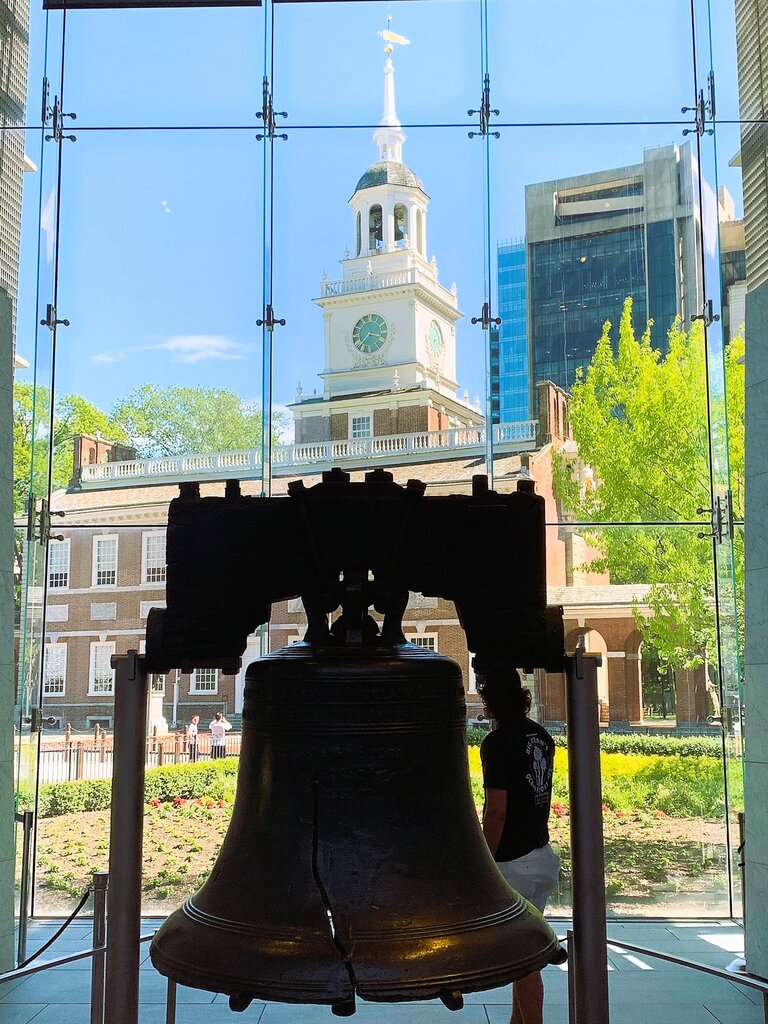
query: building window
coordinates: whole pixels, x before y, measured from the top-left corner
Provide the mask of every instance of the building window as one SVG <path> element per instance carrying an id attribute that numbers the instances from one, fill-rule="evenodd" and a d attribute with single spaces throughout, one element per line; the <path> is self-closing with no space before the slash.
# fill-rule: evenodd
<path id="1" fill-rule="evenodd" d="M 216 694 L 218 690 L 218 669 L 197 669 L 192 674 L 190 680 L 190 694 Z"/>
<path id="2" fill-rule="evenodd" d="M 413 634 L 406 637 L 407 641 L 434 652 L 438 652 L 438 635 L 435 633 L 425 633 L 421 634 Z"/>
<path id="3" fill-rule="evenodd" d="M 369 250 L 374 251 L 382 247 L 383 240 L 383 226 L 382 209 L 379 204 L 375 204 L 370 208 L 369 215 Z"/>
<path id="4" fill-rule="evenodd" d="M 118 539 L 116 535 L 109 536 L 95 536 L 93 543 L 93 566 L 92 585 L 97 587 L 102 586 L 115 586 L 117 582 L 117 557 Z"/>
<path id="5" fill-rule="evenodd" d="M 45 646 L 44 659 L 43 696 L 63 696 L 65 692 L 67 653 L 67 643 L 52 643 Z"/>
<path id="6" fill-rule="evenodd" d="M 68 588 L 69 584 L 70 544 L 69 538 L 61 541 L 52 541 L 49 546 L 48 557 L 48 589 L 61 589 Z"/>
<path id="7" fill-rule="evenodd" d="M 143 584 L 164 584 L 166 580 L 166 536 L 165 531 L 142 533 L 142 569 L 141 580 Z"/>
<path id="8" fill-rule="evenodd" d="M 369 438 L 372 436 L 372 424 L 370 415 L 354 416 L 351 419 L 351 428 L 350 435 L 352 439 Z"/>
<path id="9" fill-rule="evenodd" d="M 114 671 L 111 666 L 111 658 L 115 652 L 115 642 L 92 642 L 90 648 L 89 694 L 94 695 L 112 694 L 114 690 Z"/>
<path id="10" fill-rule="evenodd" d="M 361 256 L 362 236 L 362 222 L 361 213 L 358 211 L 356 219 L 356 249 L 355 256 Z"/>
<path id="11" fill-rule="evenodd" d="M 166 674 L 149 674 L 150 686 L 150 692 L 154 693 L 163 694 L 165 693 L 165 688 Z M 146 652 L 146 639 L 139 640 L 139 653 L 143 656 Z"/>

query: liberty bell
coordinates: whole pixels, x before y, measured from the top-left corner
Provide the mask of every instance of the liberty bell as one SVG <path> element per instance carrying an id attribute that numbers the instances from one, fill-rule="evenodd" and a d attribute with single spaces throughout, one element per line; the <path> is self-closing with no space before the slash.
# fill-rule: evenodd
<path id="1" fill-rule="evenodd" d="M 288 498 L 246 499 L 230 486 L 224 498 L 202 498 L 189 488 L 171 507 L 168 534 L 168 609 L 155 611 L 148 626 L 148 669 L 209 665 L 232 669 L 233 645 L 244 643 L 256 620 L 267 621 L 271 601 L 300 593 L 309 619 L 306 640 L 253 662 L 246 674 L 240 766 L 232 821 L 215 865 L 204 886 L 164 922 L 151 943 L 151 959 L 156 969 L 176 982 L 229 995 L 232 1009 L 244 1009 L 252 999 L 327 1004 L 340 1016 L 354 1013 L 356 998 L 384 1002 L 440 998 L 452 1009 L 461 1007 L 461 993 L 501 986 L 566 957 L 542 915 L 510 888 L 494 863 L 479 826 L 468 777 L 465 704 L 461 670 L 452 659 L 405 642 L 400 623 L 410 590 L 454 598 L 479 669 L 511 657 L 510 665 L 556 667 L 562 663 L 562 614 L 542 604 L 541 551 L 520 550 L 509 590 L 471 582 L 483 569 L 484 555 L 451 585 L 445 558 L 410 565 L 401 542 L 405 528 L 428 527 L 438 552 L 441 534 L 464 543 L 481 528 L 483 546 L 493 542 L 495 531 L 528 522 L 528 541 L 543 533 L 543 502 L 528 489 L 500 496 L 477 483 L 473 496 L 425 499 L 423 486 L 397 487 L 388 474 L 369 474 L 365 484 L 353 484 L 336 471 L 310 490 L 294 486 Z M 217 582 L 223 563 L 231 573 L 227 620 L 216 635 Z M 377 545 L 349 528 L 365 513 L 367 522 L 383 528 Z M 507 620 L 506 634 L 491 636 L 499 616 L 523 609 L 525 617 Z M 275 562 L 275 548 L 295 552 L 304 543 L 306 560 L 291 555 L 281 567 Z M 383 615 L 382 631 L 367 610 L 372 606 Z M 341 614 L 329 629 L 328 614 L 340 606 Z M 286 525 L 293 543 L 278 543 Z M 507 558 L 499 549 L 493 574 Z"/>

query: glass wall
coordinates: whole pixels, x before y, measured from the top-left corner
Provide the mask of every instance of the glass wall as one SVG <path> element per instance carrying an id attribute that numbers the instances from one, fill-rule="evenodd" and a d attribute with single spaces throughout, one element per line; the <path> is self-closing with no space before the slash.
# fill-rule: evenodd
<path id="1" fill-rule="evenodd" d="M 470 493 L 472 476 L 485 471 L 500 492 L 531 478 L 547 503 L 549 603 L 563 605 L 569 651 L 582 637 L 599 654 L 609 908 L 614 915 L 720 915 L 740 911 L 736 816 L 742 806 L 740 665 L 742 581 L 744 269 L 732 5 L 653 0 L 606 21 L 602 2 L 510 4 L 502 0 L 437 0 L 292 3 L 267 0 L 253 8 L 33 12 L 31 97 L 43 72 L 50 84 L 44 119 L 27 116 L 27 149 L 40 148 L 36 174 L 27 180 L 17 345 L 32 365 L 17 375 L 20 538 L 27 508 L 44 499 L 57 516 L 19 543 L 19 805 L 37 807 L 35 911 L 62 914 L 74 905 L 93 868 L 106 866 L 114 684 L 111 655 L 142 648 L 148 610 L 165 601 L 165 523 L 180 481 L 200 481 L 203 494 L 222 494 L 224 479 L 240 479 L 244 494 L 280 495 L 297 476 L 310 485 L 334 465 L 360 479 L 374 467 L 426 482 L 429 494 Z M 239 748 L 245 666 L 256 656 L 302 639 L 306 620 L 298 600 L 274 606 L 270 624 L 251 635 L 237 676 L 204 669 L 152 679 L 147 766 L 175 766 L 180 783 L 147 788 L 145 912 L 170 911 L 207 876 L 231 812 Z M 470 749 L 488 726 L 457 612 L 449 602 L 412 593 L 403 623 L 407 640 L 457 659 L 466 685 Z M 539 671 L 529 677 L 533 712 L 558 738 L 552 836 L 563 864 L 554 912 L 570 907 L 564 679 Z M 182 779 L 186 764 L 211 758 L 210 721 L 219 711 L 232 725 L 218 778 L 198 790 Z M 85 803 L 61 783 L 98 780 Z M 469 750 L 475 793 L 482 794 L 477 752 Z M 43 707 L 43 731 L 31 731 L 36 707 Z"/>

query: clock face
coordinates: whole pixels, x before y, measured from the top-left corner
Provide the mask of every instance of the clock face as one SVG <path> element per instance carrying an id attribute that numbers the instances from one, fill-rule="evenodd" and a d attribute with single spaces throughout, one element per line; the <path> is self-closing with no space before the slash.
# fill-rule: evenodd
<path id="1" fill-rule="evenodd" d="M 444 344 L 442 334 L 439 326 L 437 322 L 433 320 L 428 326 L 426 334 L 427 345 L 430 353 L 433 357 L 438 358 L 442 355 Z"/>
<path id="2" fill-rule="evenodd" d="M 360 351 L 366 354 L 376 353 L 387 341 L 388 331 L 387 324 L 383 317 L 375 313 L 365 315 L 358 320 L 353 329 L 352 340 L 355 347 Z"/>

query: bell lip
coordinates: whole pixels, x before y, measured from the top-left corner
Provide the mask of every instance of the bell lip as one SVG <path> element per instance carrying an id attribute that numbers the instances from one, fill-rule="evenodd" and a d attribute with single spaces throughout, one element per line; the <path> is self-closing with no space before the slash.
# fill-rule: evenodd
<path id="1" fill-rule="evenodd" d="M 181 985 L 195 989 L 226 995 L 245 995 L 256 1001 L 314 1005 L 331 1005 L 354 996 L 354 989 L 351 984 L 345 984 L 343 988 L 332 990 L 332 981 L 325 983 L 325 991 L 301 993 L 301 985 L 316 987 L 321 983 L 308 981 L 286 985 L 286 992 L 275 992 L 276 981 L 272 980 L 262 988 L 250 982 L 239 983 L 233 977 L 217 976 L 210 973 L 206 976 L 201 976 L 201 968 L 179 962 L 164 955 L 153 946 L 150 950 L 150 958 L 154 967 L 160 974 Z"/>
<path id="2" fill-rule="evenodd" d="M 556 938 L 545 947 L 525 959 L 504 965 L 483 968 L 469 974 L 465 972 L 409 983 L 401 979 L 385 982 L 379 978 L 369 981 L 356 976 L 365 970 L 362 964 L 351 964 L 355 977 L 355 984 L 344 984 L 341 990 L 327 987 L 325 992 L 317 991 L 322 982 L 285 983 L 285 991 L 275 991 L 277 983 L 275 978 L 263 986 L 227 977 L 201 976 L 199 971 L 166 956 L 153 944 L 150 949 L 151 961 L 160 974 L 189 987 L 227 995 L 246 995 L 255 1000 L 301 1005 L 332 1005 L 356 996 L 365 1001 L 377 1003 L 391 1003 L 436 1000 L 447 990 L 468 993 L 486 991 L 512 983 L 549 965 L 564 962 L 559 958 L 564 949 Z M 302 991 L 302 984 L 316 991 Z"/>

